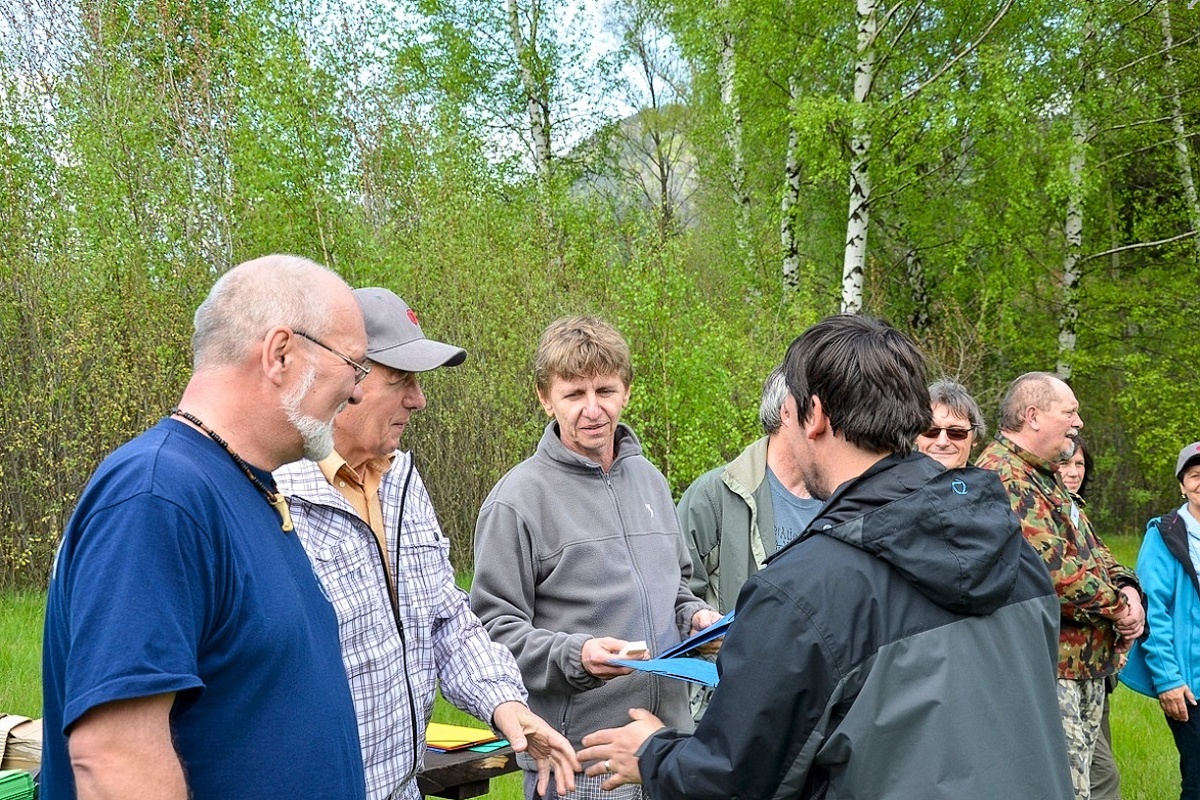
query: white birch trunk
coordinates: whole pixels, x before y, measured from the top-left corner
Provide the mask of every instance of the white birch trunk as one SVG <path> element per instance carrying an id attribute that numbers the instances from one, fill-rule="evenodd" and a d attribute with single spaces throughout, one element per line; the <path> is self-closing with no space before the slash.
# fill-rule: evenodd
<path id="1" fill-rule="evenodd" d="M 521 26 L 517 0 L 507 0 L 508 19 L 523 89 L 525 93 L 536 169 L 544 187 L 551 177 L 550 125 L 548 116 L 549 100 L 544 96 L 531 64 L 530 41 L 536 39 L 536 21 L 539 17 L 540 0 L 532 0 L 531 17 L 534 21 L 530 40 L 526 39 Z"/>
<path id="2" fill-rule="evenodd" d="M 730 182 L 734 202 L 737 208 L 736 227 L 736 244 L 743 263 L 749 268 L 753 268 L 753 255 L 751 246 L 750 225 L 751 203 L 746 187 L 746 175 L 743 145 L 744 133 L 744 122 L 736 86 L 736 42 L 729 11 L 729 0 L 717 0 L 722 22 L 720 59 L 718 67 L 722 105 L 726 113 L 725 138 L 730 154 Z"/>
<path id="3" fill-rule="evenodd" d="M 1058 356 L 1056 375 L 1064 381 L 1071 377 L 1073 360 L 1076 349 L 1076 333 L 1078 317 L 1078 290 L 1081 276 L 1080 269 L 1084 215 L 1084 185 L 1086 153 L 1089 137 L 1089 123 L 1080 109 L 1080 99 L 1086 90 L 1092 42 L 1096 32 L 1089 16 L 1085 21 L 1079 59 L 1081 78 L 1073 98 L 1071 146 L 1068 164 L 1068 184 L 1064 233 L 1065 249 L 1061 287 L 1061 309 L 1059 319 Z"/>
<path id="4" fill-rule="evenodd" d="M 869 224 L 870 185 L 869 162 L 871 141 L 866 112 L 866 106 L 874 78 L 875 61 L 876 13 L 878 0 L 857 0 L 857 53 L 854 76 L 854 97 L 849 190 L 849 208 L 842 285 L 842 313 L 860 313 L 863 306 L 863 282 Z"/>
<path id="5" fill-rule="evenodd" d="M 789 98 L 788 138 L 785 162 L 784 182 L 781 203 L 780 235 L 783 253 L 782 274 L 782 286 L 785 297 L 794 292 L 799 286 L 799 253 L 796 238 L 794 209 L 799 199 L 801 180 L 801 174 L 798 150 L 798 132 L 795 125 L 794 115 L 799 83 L 797 75 L 793 74 L 788 78 Z"/>
<path id="6" fill-rule="evenodd" d="M 1057 376 L 1063 380 L 1071 378 L 1073 357 L 1076 349 L 1076 328 L 1079 314 L 1077 293 L 1080 281 L 1080 265 L 1084 216 L 1083 209 L 1085 155 L 1087 142 L 1087 123 L 1077 108 L 1072 114 L 1072 146 L 1068 169 L 1068 196 L 1064 228 L 1065 252 L 1061 290 L 1062 303 L 1059 323 Z"/>
<path id="7" fill-rule="evenodd" d="M 1171 115 L 1176 159 L 1179 171 L 1179 177 L 1184 193 L 1191 231 L 1200 233 L 1200 202 L 1191 166 L 1190 152 L 1177 79 L 1177 73 L 1173 51 L 1173 39 L 1168 1 L 1162 0 L 1155 5 L 1162 31 L 1167 74 L 1170 89 Z M 1200 234 L 1193 239 L 1198 258 L 1200 258 Z"/>

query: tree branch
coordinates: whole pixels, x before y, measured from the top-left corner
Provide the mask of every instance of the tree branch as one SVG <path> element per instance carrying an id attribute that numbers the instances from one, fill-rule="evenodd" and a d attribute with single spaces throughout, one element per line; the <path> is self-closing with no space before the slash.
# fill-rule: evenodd
<path id="1" fill-rule="evenodd" d="M 1150 242 L 1142 242 L 1121 246 L 1097 253 L 1089 255 L 1081 259 L 1081 263 L 1105 257 L 1123 252 L 1160 246 L 1186 239 L 1196 237 L 1200 232 L 1193 230 L 1168 238 Z"/>
<path id="2" fill-rule="evenodd" d="M 910 91 L 901 96 L 900 102 L 906 102 L 910 100 L 952 68 L 957 62 L 972 52 L 984 41 L 994 28 L 1006 15 L 1013 4 L 1014 0 L 1008 0 L 976 40 L 950 59 L 937 71 L 927 79 Z"/>

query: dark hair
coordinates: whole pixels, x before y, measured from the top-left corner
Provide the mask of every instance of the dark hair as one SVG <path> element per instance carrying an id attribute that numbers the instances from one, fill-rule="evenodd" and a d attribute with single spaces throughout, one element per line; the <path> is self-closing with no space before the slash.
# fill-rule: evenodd
<path id="1" fill-rule="evenodd" d="M 1082 452 L 1084 463 L 1084 477 L 1078 492 L 1079 496 L 1086 499 L 1086 495 L 1088 487 L 1092 480 L 1094 465 L 1094 461 L 1086 442 L 1082 434 L 1077 433 L 1073 439 L 1075 448 L 1072 452 L 1071 458 L 1077 452 Z"/>
<path id="2" fill-rule="evenodd" d="M 812 396 L 818 397 L 834 431 L 850 443 L 872 453 L 910 453 L 916 436 L 932 424 L 931 402 L 926 385 L 925 358 L 909 338 L 878 318 L 845 314 L 828 317 L 809 328 L 789 345 L 784 364 L 788 389 L 796 400 L 799 419 L 808 419 L 812 412 Z"/>

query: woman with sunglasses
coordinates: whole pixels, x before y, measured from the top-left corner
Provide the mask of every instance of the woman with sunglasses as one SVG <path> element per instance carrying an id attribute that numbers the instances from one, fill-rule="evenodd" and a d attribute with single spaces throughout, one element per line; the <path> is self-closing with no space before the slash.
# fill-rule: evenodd
<path id="1" fill-rule="evenodd" d="M 976 402 L 962 385 L 949 379 L 940 379 L 929 386 L 933 419 L 931 427 L 917 436 L 916 443 L 917 449 L 951 469 L 967 466 L 973 444 L 986 436 L 986 428 L 982 415 Z"/>

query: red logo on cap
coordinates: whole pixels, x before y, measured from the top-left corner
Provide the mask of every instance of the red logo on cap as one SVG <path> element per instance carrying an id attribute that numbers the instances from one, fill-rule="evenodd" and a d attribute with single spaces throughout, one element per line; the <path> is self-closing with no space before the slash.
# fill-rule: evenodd
<path id="1" fill-rule="evenodd" d="M 407 316 L 414 325 L 419 325 L 418 317 L 415 311 L 410 308 L 407 312 Z"/>

